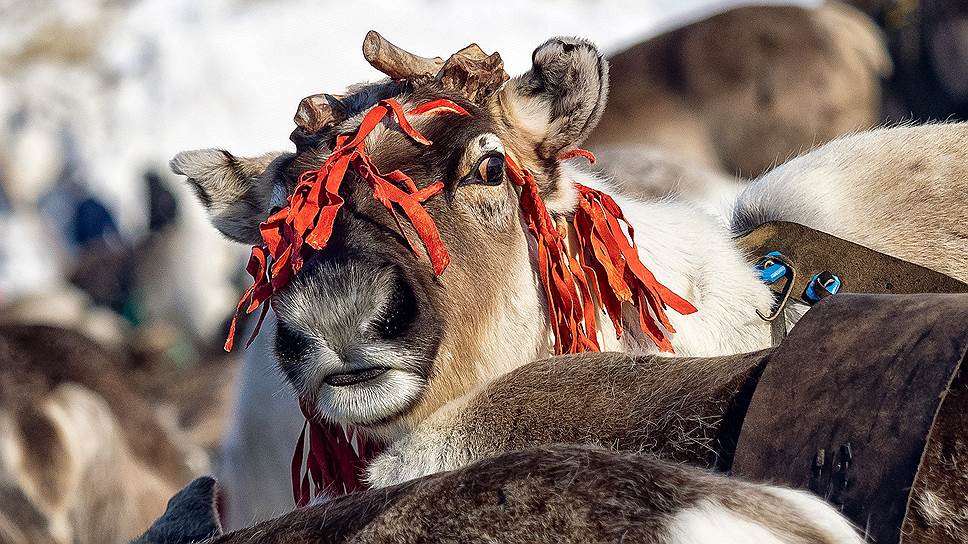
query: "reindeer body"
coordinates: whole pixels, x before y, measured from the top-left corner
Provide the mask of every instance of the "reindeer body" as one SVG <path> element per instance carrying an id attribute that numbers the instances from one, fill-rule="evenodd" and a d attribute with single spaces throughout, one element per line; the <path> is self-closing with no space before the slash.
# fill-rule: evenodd
<path id="1" fill-rule="evenodd" d="M 0 445 L 0 493 L 4 497 L 0 541 L 13 543 L 46 542 L 87 544 L 122 543 L 135 536 L 164 509 L 166 499 L 198 471 L 201 458 L 176 432 L 163 426 L 149 404 L 133 392 L 121 374 L 116 355 L 77 333 L 52 327 L 7 324 L 0 328 Z"/>
<path id="2" fill-rule="evenodd" d="M 325 504 L 304 508 L 265 523 L 212 539 L 213 544 L 239 544 L 255 541 L 277 544 L 298 544 L 314 542 L 399 543 L 491 541 L 576 543 L 637 542 L 691 544 L 699 542 L 785 544 L 853 544 L 863 542 L 846 520 L 810 493 L 728 479 L 646 455 L 570 445 L 558 445 L 504 454 L 446 474 L 438 474 L 389 488 L 355 493 Z M 158 525 L 184 526 L 204 516 L 172 516 Z M 153 539 L 150 533 L 137 544 L 188 544 L 189 539 Z"/>
<path id="3" fill-rule="evenodd" d="M 366 136 L 366 148 L 380 172 L 405 171 L 421 189 L 442 180 L 443 192 L 424 203 L 453 259 L 444 274 L 434 274 L 426 254 L 411 251 L 405 240 L 416 236 L 410 225 L 397 223 L 376 201 L 361 172 L 338 193 L 348 212 L 337 215 L 327 247 L 311 254 L 292 282 L 273 294 L 272 303 L 277 317 L 276 352 L 282 370 L 304 400 L 309 400 L 324 418 L 353 426 L 392 443 L 367 469 L 371 484 L 385 486 L 465 463 L 464 444 L 451 432 L 455 421 L 472 409 L 466 402 L 490 381 L 550 352 L 545 296 L 535 271 L 534 246 L 521 228 L 517 190 L 502 177 L 505 160 L 512 160 L 530 171 L 551 216 L 567 219 L 577 207 L 576 182 L 612 195 L 634 229 L 640 259 L 663 285 L 691 302 L 698 311 L 686 316 L 670 312 L 672 347 L 679 356 L 729 355 L 763 348 L 770 344 L 769 326 L 756 315 L 772 307 L 772 293 L 755 276 L 748 256 L 733 241 L 724 220 L 685 203 L 637 201 L 595 174 L 558 158 L 588 135 L 601 113 L 607 91 L 607 65 L 589 42 L 556 37 L 534 51 L 534 68 L 489 95 L 481 87 L 464 97 L 452 91 L 452 60 L 416 59 L 391 74 L 398 80 L 350 89 L 348 96 L 305 99 L 297 114 L 296 151 L 246 160 L 216 149 L 184 152 L 172 159 L 172 169 L 187 176 L 221 232 L 245 244 L 260 242 L 259 224 L 271 208 L 285 202 L 270 195 L 290 193 L 299 174 L 320 167 L 340 135 L 352 135 L 376 101 L 393 96 L 402 111 L 417 111 L 420 105 L 443 96 L 468 112 L 468 116 L 415 114 L 406 120 L 435 144 L 421 149 L 385 121 Z M 964 168 L 965 156 L 955 151 L 932 162 L 933 146 L 957 148 L 965 125 L 941 125 L 918 130 L 934 131 L 913 144 L 913 153 L 925 159 L 903 188 L 863 177 L 823 177 L 824 172 L 868 170 L 886 161 L 878 147 L 908 135 L 905 129 L 876 132 L 860 147 L 856 141 L 835 142 L 800 159 L 789 179 L 810 181 L 796 193 L 768 176 L 747 191 L 767 201 L 783 192 L 795 194 L 790 203 L 824 197 L 834 185 L 868 184 L 883 192 L 931 190 L 948 168 Z M 871 214 L 890 216 L 902 200 L 909 215 L 925 200 L 871 197 L 863 191 L 848 194 L 834 205 L 859 225 Z M 611 341 L 608 320 L 599 315 L 603 348 L 652 353 L 658 348 L 638 332 L 637 319 L 623 312 L 623 338 Z M 885 249 L 923 244 L 920 221 L 912 221 L 909 229 L 897 230 L 889 223 L 872 223 L 868 239 L 892 240 Z M 956 243 L 961 231 L 952 229 L 944 256 L 957 262 L 966 249 Z M 943 237 L 944 220 L 930 226 Z M 436 80 L 424 66 L 441 67 Z M 740 210 L 755 199 L 739 196 Z"/>

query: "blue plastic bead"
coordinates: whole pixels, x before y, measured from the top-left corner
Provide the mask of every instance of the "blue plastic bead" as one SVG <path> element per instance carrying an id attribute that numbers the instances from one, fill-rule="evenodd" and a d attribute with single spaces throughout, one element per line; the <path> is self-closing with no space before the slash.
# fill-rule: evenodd
<path id="1" fill-rule="evenodd" d="M 776 262 L 760 270 L 760 275 L 761 279 L 764 283 L 771 284 L 777 281 L 785 275 L 787 270 L 784 264 Z M 766 257 L 775 256 L 782 256 L 781 252 L 774 251 L 767 254 Z"/>
<path id="2" fill-rule="evenodd" d="M 818 277 L 819 279 L 820 274 L 816 274 L 810 281 L 804 293 L 806 299 L 812 302 L 818 302 L 822 297 L 815 291 L 814 286 L 819 284 Z M 839 291 L 842 285 L 841 279 L 836 274 L 831 274 L 832 280 L 826 285 L 822 285 L 823 289 L 829 294 L 825 296 L 836 294 Z"/>

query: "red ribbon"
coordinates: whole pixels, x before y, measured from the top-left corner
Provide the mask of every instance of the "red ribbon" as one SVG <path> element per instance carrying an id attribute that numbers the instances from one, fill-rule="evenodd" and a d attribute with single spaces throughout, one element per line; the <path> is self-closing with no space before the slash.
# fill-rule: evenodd
<path id="1" fill-rule="evenodd" d="M 415 141 L 428 147 L 432 143 L 412 127 L 398 102 L 388 99 L 382 100 L 367 113 L 353 138 L 339 136 L 335 149 L 319 169 L 303 173 L 285 207 L 272 215 L 259 226 L 263 243 L 253 247 L 247 269 L 254 282 L 244 294 L 237 307 L 224 348 L 227 352 L 233 348 L 237 319 L 243 312 L 250 314 L 290 281 L 301 268 L 309 251 L 323 249 L 330 239 L 337 214 L 344 202 L 338 193 L 346 173 L 351 170 L 372 187 L 374 198 L 387 207 L 415 254 L 420 252 L 416 243 L 406 236 L 397 213 L 399 207 L 417 232 L 429 257 L 435 274 L 440 275 L 449 264 L 450 258 L 431 217 L 421 204 L 442 190 L 444 183 L 438 182 L 419 190 L 411 178 L 398 170 L 382 175 L 366 153 L 365 138 L 388 116 L 395 118 L 401 131 Z M 447 113 L 469 115 L 463 108 L 449 100 L 434 100 L 413 108 L 408 114 Z M 250 344 L 259 332 L 268 308 L 265 304 L 255 328 L 246 345 Z"/>
<path id="2" fill-rule="evenodd" d="M 291 466 L 293 496 L 297 506 L 301 507 L 307 505 L 313 497 L 324 493 L 333 496 L 339 496 L 365 488 L 364 483 L 360 477 L 368 461 L 382 450 L 382 446 L 351 428 L 345 428 L 335 423 L 323 421 L 311 402 L 303 400 L 299 403 L 306 420 L 296 444 Z M 306 471 L 302 471 L 304 452 L 308 452 L 305 459 Z"/>
<path id="3" fill-rule="evenodd" d="M 695 312 L 696 308 L 661 284 L 640 260 L 634 240 L 634 231 L 613 199 L 606 194 L 576 183 L 580 199 L 572 221 L 578 243 L 578 261 L 568 253 L 564 240 L 565 234 L 558 229 L 543 203 L 534 176 L 507 157 L 507 171 L 512 182 L 521 187 L 520 206 L 528 229 L 537 241 L 538 272 L 548 303 L 548 312 L 555 338 L 555 354 L 601 351 L 596 335 L 596 307 L 593 296 L 599 300 L 612 322 L 618 335 L 622 335 L 621 318 L 622 303 L 627 302 L 638 310 L 640 326 L 662 351 L 673 352 L 672 344 L 665 332 L 675 332 L 665 312 L 666 307 L 685 315 Z M 595 157 L 589 151 L 578 149 L 560 155 L 561 160 L 581 155 L 594 163 Z M 620 221 L 625 224 L 628 234 L 622 228 Z M 663 327 L 656 325 L 656 317 Z"/>
<path id="4" fill-rule="evenodd" d="M 639 259 L 633 231 L 618 206 L 608 195 L 576 183 L 580 199 L 572 221 L 578 242 L 577 259 L 568 253 L 563 236 L 544 204 L 533 175 L 506 156 L 507 171 L 512 182 L 521 188 L 520 209 L 529 231 L 537 242 L 538 273 L 548 304 L 548 314 L 555 337 L 555 354 L 600 350 L 596 332 L 596 297 L 621 335 L 621 309 L 624 301 L 638 309 L 640 326 L 662 351 L 673 351 L 667 333 L 675 332 L 665 313 L 666 307 L 686 315 L 697 309 L 657 281 Z M 415 255 L 421 251 L 403 228 L 397 210 L 401 211 L 418 234 L 436 275 L 440 275 L 451 260 L 432 218 L 421 205 L 444 188 L 440 181 L 418 190 L 412 179 L 398 170 L 384 174 L 375 167 L 366 151 L 365 138 L 388 117 L 395 119 L 402 132 L 424 146 L 432 143 L 411 126 L 399 103 L 387 98 L 368 111 L 354 137 L 338 136 L 334 150 L 319 169 L 302 173 L 286 207 L 271 215 L 260 227 L 263 244 L 253 247 L 247 269 L 253 280 L 237 307 L 224 348 L 229 352 L 233 347 L 237 318 L 243 313 L 250 314 L 262 305 L 260 317 L 247 345 L 255 339 L 265 318 L 270 297 L 289 283 L 311 253 L 325 248 L 332 235 L 335 219 L 344 202 L 338 193 L 347 172 L 351 171 L 371 186 L 374 198 L 387 207 Z M 306 420 L 292 459 L 292 487 L 297 506 L 307 505 L 314 493 L 346 494 L 365 486 L 360 477 L 367 461 L 379 452 L 382 446 L 357 433 L 350 436 L 340 425 L 320 419 L 314 403 L 304 399 L 299 403 Z M 467 116 L 469 112 L 449 100 L 432 100 L 406 112 L 411 115 L 445 113 Z M 560 155 L 560 160 L 581 156 L 595 162 L 594 154 L 578 149 Z"/>

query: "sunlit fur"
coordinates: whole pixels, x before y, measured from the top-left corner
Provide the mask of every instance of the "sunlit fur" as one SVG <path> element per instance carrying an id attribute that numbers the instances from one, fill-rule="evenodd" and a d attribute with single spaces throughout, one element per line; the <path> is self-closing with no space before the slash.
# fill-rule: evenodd
<path id="1" fill-rule="evenodd" d="M 433 277 L 425 254 L 412 254 L 384 209 L 372 201 L 370 188 L 355 185 L 346 189 L 347 211 L 337 220 L 340 234 L 274 302 L 282 331 L 302 335 L 277 345 L 280 363 L 300 395 L 315 400 L 323 417 L 360 426 L 395 443 L 369 466 L 370 481 L 385 486 L 424 474 L 455 468 L 466 462 L 460 437 L 450 432 L 470 395 L 484 383 L 548 354 L 551 342 L 543 292 L 534 271 L 534 247 L 518 216 L 517 193 L 508 182 L 494 186 L 456 183 L 483 148 L 479 139 L 498 140 L 507 155 L 533 172 L 550 212 L 567 217 L 576 205 L 575 182 L 611 193 L 633 226 L 641 260 L 661 282 L 696 306 L 698 312 L 684 317 L 670 311 L 675 356 L 709 356 L 745 352 L 770 345 L 769 326 L 754 313 L 768 310 L 774 298 L 754 273 L 747 256 L 732 242 L 729 221 L 686 203 L 672 201 L 640 202 L 575 160 L 562 164 L 557 154 L 581 143 L 605 104 L 607 65 L 588 42 L 567 38 L 548 41 L 534 54 L 539 66 L 507 83 L 484 107 L 464 103 L 475 115 L 472 119 L 416 116 L 412 124 L 436 142 L 421 149 L 388 125 L 372 133 L 368 146 L 378 166 L 407 170 L 421 186 L 442 180 L 449 188 L 426 203 L 454 260 L 441 277 Z M 903 237 L 897 246 L 924 247 L 922 216 L 910 213 L 920 189 L 936 187 L 946 164 L 956 173 L 964 169 L 963 123 L 920 129 L 893 129 L 869 134 L 869 146 L 835 142 L 790 163 L 747 189 L 736 210 L 748 209 L 752 223 L 733 219 L 733 230 L 765 219 L 801 219 L 794 210 L 821 204 L 828 208 L 814 217 L 820 231 L 843 223 L 823 221 L 834 210 L 844 210 L 854 225 L 870 225 L 865 239 Z M 390 339 L 374 336 L 374 325 L 396 299 L 401 283 L 409 287 L 418 306 L 412 330 Z M 935 132 L 903 149 L 907 157 L 924 168 L 910 168 L 899 188 L 898 174 L 880 148 L 907 138 L 905 130 Z M 656 347 L 635 331 L 637 325 L 631 312 L 620 343 L 603 334 L 603 348 L 655 353 Z M 328 375 L 371 366 L 390 368 L 386 374 L 361 384 L 334 388 L 322 382 Z M 366 91 L 368 101 L 394 95 L 406 108 L 447 92 L 428 87 L 393 95 Z M 219 228 L 234 239 L 248 240 L 265 214 Z M 280 173 L 248 177 L 259 195 L 270 195 L 265 183 L 288 184 L 292 179 Z M 210 199 L 219 199 L 218 186 L 239 187 L 240 183 L 213 182 L 201 173 L 195 180 Z M 831 200 L 830 185 L 868 187 Z M 364 107 L 334 132 L 349 133 L 359 125 Z M 949 206 L 938 206 L 933 225 L 946 225 Z M 905 229 L 870 217 L 908 217 Z M 183 172 L 197 171 L 183 164 L 201 158 L 181 155 L 175 159 Z M 304 165 L 325 159 L 325 148 L 315 157 L 297 157 Z M 871 198 L 871 191 L 900 195 L 907 198 Z M 772 195 L 759 207 L 748 205 L 758 195 Z M 415 232 L 403 220 L 404 235 L 416 240 Z M 210 165 L 215 152 L 200 152 Z M 543 80 L 549 73 L 562 80 Z M 209 209 L 227 209 L 223 202 Z"/>
<path id="2" fill-rule="evenodd" d="M 845 136 L 776 168 L 749 186 L 740 196 L 732 213 L 733 228 L 740 233 L 763 222 L 779 219 L 800 223 L 856 242 L 879 251 L 946 273 L 964 282 L 968 282 L 968 209 L 964 202 L 968 193 L 968 122 L 885 128 Z"/>

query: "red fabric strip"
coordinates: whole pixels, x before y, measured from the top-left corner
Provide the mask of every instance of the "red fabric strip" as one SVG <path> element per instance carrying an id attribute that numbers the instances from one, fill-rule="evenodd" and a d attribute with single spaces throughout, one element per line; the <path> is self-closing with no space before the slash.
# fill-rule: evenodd
<path id="1" fill-rule="evenodd" d="M 696 308 L 661 284 L 641 261 L 634 240 L 634 231 L 613 199 L 608 195 L 576 183 L 580 199 L 571 223 L 576 231 L 578 261 L 567 254 L 562 233 L 553 227 L 553 220 L 542 202 L 534 176 L 509 157 L 506 162 L 510 180 L 521 188 L 520 207 L 529 231 L 535 238 L 538 246 L 538 274 L 548 302 L 548 313 L 555 336 L 555 354 L 600 350 L 596 335 L 596 314 L 592 293 L 596 295 L 619 335 L 624 331 L 621 324 L 622 303 L 629 303 L 638 310 L 640 327 L 661 351 L 673 351 L 668 334 L 675 332 L 665 312 L 668 307 L 683 315 L 695 312 Z M 580 156 L 594 162 L 594 155 L 585 150 L 577 149 L 558 156 L 562 160 Z"/>
<path id="2" fill-rule="evenodd" d="M 548 313 L 558 354 L 600 350 L 595 329 L 596 296 L 620 335 L 622 303 L 632 304 L 638 311 L 641 329 L 664 351 L 673 350 L 667 334 L 674 332 L 664 311 L 667 307 L 684 314 L 696 311 L 693 306 L 664 287 L 639 260 L 632 229 L 611 197 L 578 184 L 579 203 L 572 221 L 577 238 L 577 257 L 568 254 L 564 236 L 543 203 L 534 176 L 507 157 L 508 178 L 521 188 L 520 207 L 527 229 L 537 242 L 538 273 L 548 304 Z M 424 146 L 432 144 L 410 124 L 407 115 L 469 114 L 464 108 L 448 100 L 433 100 L 405 112 L 395 100 L 382 100 L 367 112 L 353 137 L 337 136 L 335 149 L 317 170 L 305 172 L 300 177 L 286 207 L 267 218 L 260 226 L 263 244 L 253 247 L 247 270 L 254 280 L 238 304 L 224 349 L 232 350 L 238 316 L 263 308 L 249 344 L 255 337 L 268 309 L 267 301 L 293 278 L 310 252 L 324 249 L 331 238 L 336 218 L 344 202 L 338 191 L 348 171 L 370 185 L 373 197 L 388 209 L 414 253 L 419 255 L 423 245 L 435 274 L 441 275 L 451 260 L 433 220 L 422 204 L 444 189 L 441 181 L 419 189 L 410 177 L 398 170 L 382 175 L 366 153 L 366 137 L 390 117 L 405 135 Z M 380 445 L 357 434 L 347 435 L 341 426 L 321 419 L 313 403 L 304 399 L 299 406 L 307 419 L 291 460 L 293 496 L 300 507 L 322 492 L 339 495 L 363 488 L 362 472 L 366 462 L 379 452 Z M 578 149 L 562 154 L 561 160 L 579 156 L 595 161 L 591 153 Z M 412 241 L 398 215 L 401 211 L 421 242 Z"/>
<path id="3" fill-rule="evenodd" d="M 374 197 L 389 210 L 415 253 L 419 254 L 419 247 L 407 234 L 397 216 L 397 208 L 404 213 L 426 250 L 435 274 L 441 275 L 451 260 L 434 222 L 421 204 L 444 189 L 440 181 L 418 190 L 412 179 L 398 170 L 382 176 L 366 152 L 366 137 L 388 117 L 394 118 L 403 133 L 423 146 L 432 144 L 410 124 L 399 103 L 393 100 L 382 100 L 365 115 L 353 138 L 338 136 L 336 148 L 317 170 L 302 173 L 286 207 L 268 217 L 260 226 L 263 244 L 253 247 L 247 270 L 254 280 L 237 306 L 224 347 L 229 352 L 233 347 L 238 317 L 244 312 L 249 315 L 262 305 L 260 317 L 247 345 L 254 341 L 269 308 L 267 301 L 288 283 L 302 267 L 307 251 L 324 250 L 332 235 L 336 218 L 344 202 L 339 191 L 346 174 L 351 171 L 372 187 Z M 340 495 L 363 487 L 361 476 L 364 463 L 379 451 L 379 446 L 359 435 L 353 437 L 358 446 L 356 451 L 340 425 L 321 421 L 313 404 L 304 400 L 300 406 L 307 420 L 295 449 L 292 464 L 293 495 L 297 505 L 304 506 L 315 496 L 323 492 Z M 410 110 L 412 115 L 449 113 L 469 115 L 466 110 L 448 100 L 434 100 Z M 306 468 L 302 470 L 304 452 L 307 447 Z M 404 184 L 406 191 L 395 185 Z"/>

